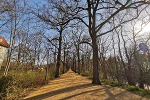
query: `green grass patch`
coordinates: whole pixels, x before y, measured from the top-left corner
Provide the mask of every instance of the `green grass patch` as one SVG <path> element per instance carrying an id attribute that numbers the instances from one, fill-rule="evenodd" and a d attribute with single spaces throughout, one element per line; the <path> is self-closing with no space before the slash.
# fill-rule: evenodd
<path id="1" fill-rule="evenodd" d="M 118 82 L 106 80 L 102 80 L 100 81 L 107 85 L 109 85 L 113 87 L 118 87 L 126 90 L 135 94 L 148 98 L 150 98 L 150 90 L 144 89 L 138 88 L 140 87 L 132 86 L 128 85 L 120 84 Z"/>
<path id="2" fill-rule="evenodd" d="M 111 81 L 109 84 L 110 86 L 115 87 L 119 87 L 120 85 L 120 84 L 114 81 Z"/>
<path id="3" fill-rule="evenodd" d="M 122 87 L 121 85 L 121 88 L 126 89 L 126 90 L 131 92 L 135 94 L 140 94 L 138 95 L 142 94 L 142 90 L 144 89 L 139 88 L 139 87 L 127 85 L 123 85 Z"/>
<path id="4" fill-rule="evenodd" d="M 126 89 L 128 91 L 141 96 L 148 98 L 150 98 L 150 90 L 144 89 L 139 88 L 139 87 L 127 85 L 123 85 L 122 87 L 121 85 L 121 88 Z"/>
<path id="5" fill-rule="evenodd" d="M 104 79 L 100 81 L 106 85 L 109 85 L 113 87 L 119 87 L 123 85 L 118 83 L 119 82 L 107 80 L 106 79 L 104 80 Z"/>

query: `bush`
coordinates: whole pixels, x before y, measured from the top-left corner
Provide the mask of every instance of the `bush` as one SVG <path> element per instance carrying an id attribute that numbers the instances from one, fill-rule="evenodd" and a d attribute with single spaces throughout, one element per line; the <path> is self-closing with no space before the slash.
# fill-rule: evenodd
<path id="1" fill-rule="evenodd" d="M 51 71 L 53 72 L 48 72 L 47 75 L 48 80 L 49 79 L 53 79 L 56 73 L 55 71 Z"/>
<path id="2" fill-rule="evenodd" d="M 89 79 L 93 79 L 93 74 L 90 74 Z"/>
<path id="3" fill-rule="evenodd" d="M 113 87 L 120 87 L 122 85 L 120 84 L 119 83 L 115 81 L 111 81 L 106 79 L 104 79 L 100 81 L 107 85 L 109 85 Z"/>
<path id="4" fill-rule="evenodd" d="M 84 71 L 84 72 L 80 74 L 83 76 L 85 76 L 89 78 L 89 79 L 93 79 L 93 73 L 89 71 Z"/>
<path id="5" fill-rule="evenodd" d="M 8 90 L 7 92 L 8 87 L 12 85 L 12 76 L 2 76 L 0 79 L 0 99 L 2 99 L 7 96 Z"/>
<path id="6" fill-rule="evenodd" d="M 20 79 L 18 83 L 17 81 L 18 84 L 16 85 L 20 88 L 25 88 L 34 87 L 34 88 L 38 86 L 44 85 L 45 81 L 45 71 L 39 72 L 35 72 L 29 71 L 26 73 L 24 72 L 21 74 L 19 79 Z M 53 72 L 48 72 L 47 75 L 47 80 L 52 79 L 54 77 L 55 73 Z"/>
<path id="7" fill-rule="evenodd" d="M 141 91 L 142 90 L 138 87 L 134 86 L 128 86 L 127 90 L 131 92 L 135 92 L 134 93 Z"/>
<path id="8" fill-rule="evenodd" d="M 121 88 L 126 89 L 126 90 L 135 94 L 142 95 L 144 89 L 139 88 L 139 87 L 127 85 L 122 85 Z"/>
<path id="9" fill-rule="evenodd" d="M 24 90 L 29 89 L 35 88 L 41 86 L 45 84 L 45 71 L 40 72 L 30 71 L 25 72 L 23 71 L 15 72 L 17 71 L 12 71 L 6 76 L 2 76 L 0 79 L 0 100 L 4 99 L 8 99 L 10 100 L 14 99 L 18 99 L 26 95 L 24 92 Z M 53 78 L 54 78 L 55 72 L 48 72 L 47 75 L 47 81 Z"/>
<path id="10" fill-rule="evenodd" d="M 102 79 L 101 82 L 102 82 L 106 85 L 109 85 L 110 81 L 105 79 Z"/>
<path id="11" fill-rule="evenodd" d="M 142 96 L 147 96 L 145 97 L 150 98 L 150 90 L 143 89 L 142 94 Z"/>
<path id="12" fill-rule="evenodd" d="M 117 87 L 121 85 L 117 82 L 113 81 L 112 81 L 108 84 L 113 87 Z"/>
<path id="13" fill-rule="evenodd" d="M 90 72 L 88 71 L 86 71 L 80 74 L 83 76 L 90 76 Z"/>

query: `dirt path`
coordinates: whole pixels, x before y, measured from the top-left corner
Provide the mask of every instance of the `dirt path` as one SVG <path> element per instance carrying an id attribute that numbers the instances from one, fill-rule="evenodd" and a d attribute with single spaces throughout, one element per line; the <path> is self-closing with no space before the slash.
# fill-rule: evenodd
<path id="1" fill-rule="evenodd" d="M 97 85 L 91 84 L 91 80 L 87 79 L 86 77 L 82 77 L 82 76 L 76 74 L 70 70 L 68 72 L 62 75 L 61 76 L 61 77 L 56 79 L 52 81 L 47 85 L 42 87 L 38 90 L 37 91 L 33 91 L 30 95 L 25 98 L 25 100 L 149 100 L 144 98 L 143 98 L 139 96 L 128 92 L 122 89 L 116 87 L 112 87 L 100 85 Z"/>

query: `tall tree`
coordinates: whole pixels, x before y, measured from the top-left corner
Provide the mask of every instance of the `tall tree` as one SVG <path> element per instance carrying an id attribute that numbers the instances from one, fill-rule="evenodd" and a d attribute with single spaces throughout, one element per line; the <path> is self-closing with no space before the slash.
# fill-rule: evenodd
<path id="1" fill-rule="evenodd" d="M 78 24 L 76 24 L 76 28 L 75 26 L 73 30 L 72 28 L 72 38 L 74 46 L 75 46 L 77 57 L 78 61 L 77 59 L 78 63 L 78 68 L 77 71 L 78 69 L 78 73 L 79 75 L 81 71 L 80 64 L 80 59 L 81 61 L 80 56 L 80 45 L 82 41 L 82 37 L 84 33 L 85 30 L 83 26 Z"/>
<path id="2" fill-rule="evenodd" d="M 135 1 L 127 0 L 123 1 L 113 0 L 112 1 L 108 0 L 104 1 L 105 0 L 87 0 L 85 6 L 81 5 L 83 6 L 78 7 L 82 13 L 83 14 L 75 19 L 79 19 L 82 22 L 88 27 L 90 36 L 92 40 L 93 56 L 93 82 L 91 83 L 97 84 L 101 84 L 100 80 L 99 79 L 98 62 L 98 50 L 97 41 L 97 37 L 101 36 L 113 31 L 115 29 L 121 26 L 122 24 L 137 18 L 143 9 L 145 9 L 149 3 L 144 0 L 139 0 Z M 112 20 L 115 17 L 117 20 L 117 15 L 120 14 L 120 16 L 123 20 L 122 19 L 121 23 L 115 23 L 115 25 L 111 26 Z M 88 24 L 87 21 L 87 15 L 88 17 Z M 87 13 L 86 13 L 82 11 L 87 11 Z M 131 10 L 132 12 L 134 14 L 131 14 Z M 83 1 L 80 2 L 83 3 Z M 85 14 L 89 13 L 88 14 L 88 15 Z M 78 2 L 80 1 L 75 1 Z M 99 33 L 101 34 L 98 34 Z"/>
<path id="3" fill-rule="evenodd" d="M 46 8 L 45 4 L 41 12 L 43 13 L 41 14 L 37 13 L 39 14 L 37 14 L 34 12 L 39 18 L 47 24 L 50 25 L 51 28 L 56 30 L 59 34 L 59 40 L 58 38 L 59 43 L 58 52 L 57 59 L 56 70 L 56 74 L 55 76 L 56 78 L 59 77 L 59 70 L 61 58 L 62 42 L 62 38 L 63 32 L 67 26 L 68 24 L 71 20 L 75 14 L 71 15 L 67 13 L 72 12 L 72 8 L 71 10 L 70 7 L 72 4 L 70 5 L 66 4 L 65 0 L 63 1 L 58 1 L 48 0 L 48 4 Z"/>
<path id="4" fill-rule="evenodd" d="M 6 66 L 4 74 L 7 75 L 8 70 L 10 65 L 11 58 L 12 52 L 13 54 L 15 40 L 17 33 L 18 35 L 20 31 L 18 30 L 21 28 L 22 28 L 25 21 L 24 17 L 23 17 L 26 13 L 27 9 L 26 9 L 27 7 L 25 3 L 23 5 L 20 5 L 20 1 L 18 0 L 13 0 L 11 3 L 13 4 L 13 7 L 12 11 L 8 12 L 8 13 L 10 20 L 9 26 L 10 30 L 10 47 L 8 51 L 7 63 Z M 23 1 L 25 2 L 25 0 Z"/>

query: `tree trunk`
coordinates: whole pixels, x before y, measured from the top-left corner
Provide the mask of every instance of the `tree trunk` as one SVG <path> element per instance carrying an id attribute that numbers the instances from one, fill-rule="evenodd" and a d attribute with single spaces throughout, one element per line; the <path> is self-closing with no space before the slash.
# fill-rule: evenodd
<path id="1" fill-rule="evenodd" d="M 72 67 L 72 71 L 74 71 L 74 61 L 73 59 Z"/>
<path id="2" fill-rule="evenodd" d="M 137 58 L 138 58 L 136 54 L 136 48 L 135 46 L 134 57 L 135 61 L 138 67 L 140 75 L 138 80 L 139 84 L 139 87 L 144 89 L 144 82 L 143 75 L 142 66 L 139 62 Z"/>
<path id="3" fill-rule="evenodd" d="M 84 64 L 84 56 L 82 56 L 82 70 L 80 71 L 84 72 L 85 71 Z"/>
<path id="4" fill-rule="evenodd" d="M 62 31 L 60 31 L 59 44 L 58 53 L 57 60 L 56 69 L 56 73 L 55 78 L 58 78 L 59 76 L 59 70 L 61 58 L 61 48 L 62 36 Z"/>
<path id="5" fill-rule="evenodd" d="M 65 70 L 65 48 L 64 50 L 64 60 L 63 65 L 63 69 L 62 73 L 64 74 Z"/>
<path id="6" fill-rule="evenodd" d="M 134 58 L 139 70 L 140 75 L 138 80 L 139 82 L 139 87 L 144 89 L 144 82 L 143 75 L 142 66 L 139 62 L 138 56 L 136 55 L 138 55 L 136 51 L 137 51 L 137 47 L 136 49 L 137 43 L 135 37 L 134 31 L 133 33 L 133 39 L 135 44 L 134 45 Z"/>
<path id="7" fill-rule="evenodd" d="M 139 87 L 143 89 L 144 89 L 144 85 L 143 72 L 141 66 L 139 66 L 140 74 L 139 83 Z"/>
<path id="8" fill-rule="evenodd" d="M 104 63 L 106 63 L 105 59 L 103 55 L 103 53 L 101 53 L 101 57 L 102 61 L 101 64 L 102 62 L 101 66 L 103 73 L 103 79 L 109 79 L 107 77 L 106 64 Z"/>
<path id="9" fill-rule="evenodd" d="M 98 63 L 98 50 L 96 38 L 96 34 L 95 36 L 93 35 L 92 39 L 93 53 L 93 79 L 92 83 L 95 84 L 100 84 L 101 86 L 101 83 L 99 77 Z"/>
<path id="10" fill-rule="evenodd" d="M 135 83 L 133 73 L 133 69 L 132 69 L 130 64 L 128 64 L 128 69 L 127 76 L 127 80 L 129 85 L 135 86 Z"/>
<path id="11" fill-rule="evenodd" d="M 75 71 L 74 71 L 76 74 L 76 57 L 75 60 Z"/>
<path id="12" fill-rule="evenodd" d="M 77 51 L 78 61 L 78 74 L 80 74 L 80 61 L 79 48 L 79 43 L 78 45 Z"/>

